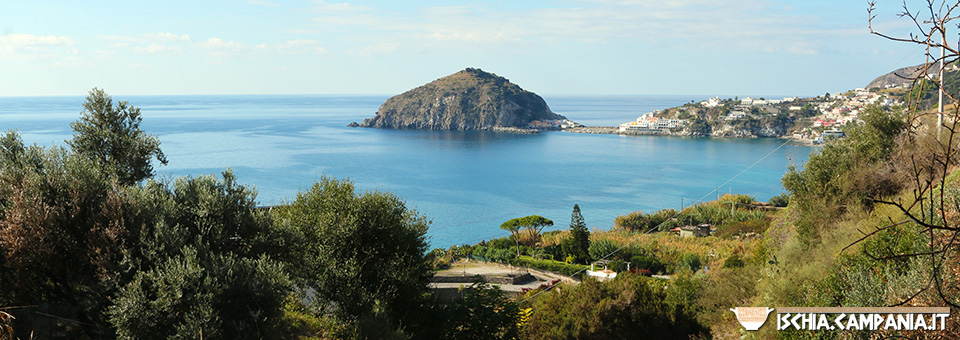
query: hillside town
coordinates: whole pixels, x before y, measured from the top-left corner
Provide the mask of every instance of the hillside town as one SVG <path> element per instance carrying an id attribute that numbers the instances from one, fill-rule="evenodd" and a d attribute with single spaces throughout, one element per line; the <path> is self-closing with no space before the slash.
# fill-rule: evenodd
<path id="1" fill-rule="evenodd" d="M 788 137 L 804 143 L 821 144 L 828 138 L 843 136 L 842 128 L 850 124 L 859 124 L 861 110 L 869 105 L 891 106 L 902 105 L 900 101 L 891 98 L 877 89 L 870 90 L 859 88 L 845 93 L 838 92 L 810 98 L 788 97 L 780 99 L 755 98 L 751 97 L 728 99 L 717 97 L 668 109 L 658 110 L 643 114 L 635 120 L 620 124 L 618 128 L 610 133 L 731 137 Z"/>

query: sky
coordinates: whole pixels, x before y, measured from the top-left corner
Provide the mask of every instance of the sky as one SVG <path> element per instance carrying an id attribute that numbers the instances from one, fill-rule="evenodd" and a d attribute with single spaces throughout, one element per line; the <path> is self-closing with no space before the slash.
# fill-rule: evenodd
<path id="1" fill-rule="evenodd" d="M 273 94 L 396 94 L 471 66 L 506 77 L 526 89 L 545 95 L 814 95 L 863 87 L 876 76 L 924 61 L 924 49 L 870 35 L 867 24 L 867 2 L 846 0 L 709 0 L 405 1 L 291 1 L 267 0 L 142 1 L 4 0 L 0 5 L 0 96 L 84 95 L 95 86 L 113 95 Z M 903 11 L 901 0 L 878 0 L 874 29 L 888 34 L 907 35 L 915 26 L 895 14 Z"/>

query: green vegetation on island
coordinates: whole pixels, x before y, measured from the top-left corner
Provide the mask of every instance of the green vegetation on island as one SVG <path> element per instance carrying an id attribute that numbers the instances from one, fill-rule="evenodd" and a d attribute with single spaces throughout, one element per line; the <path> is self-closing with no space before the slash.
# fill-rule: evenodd
<path id="1" fill-rule="evenodd" d="M 366 119 L 358 124 L 354 123 L 350 126 L 401 129 L 465 130 L 489 130 L 518 132 L 531 130 L 530 123 L 540 121 L 560 121 L 567 120 L 563 116 L 553 113 L 542 98 L 534 93 L 525 90 L 503 77 L 474 68 L 468 68 L 461 71 L 434 81 L 390 98 L 380 106 L 375 117 Z"/>

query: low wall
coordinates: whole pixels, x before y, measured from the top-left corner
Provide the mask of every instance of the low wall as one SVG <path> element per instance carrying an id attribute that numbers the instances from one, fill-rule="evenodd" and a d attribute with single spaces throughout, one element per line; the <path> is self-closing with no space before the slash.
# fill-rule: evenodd
<path id="1" fill-rule="evenodd" d="M 495 284 L 502 284 L 517 285 L 536 280 L 534 276 L 529 273 L 523 273 L 525 274 L 515 276 L 513 275 L 487 275 L 457 276 L 435 276 L 431 278 L 431 282 L 438 283 L 464 283 L 471 284 L 479 280 Z"/>
<path id="2" fill-rule="evenodd" d="M 553 280 L 559 279 L 564 283 L 574 284 L 575 285 L 581 282 L 579 279 L 559 273 L 551 271 L 528 267 L 521 267 L 495 262 L 472 260 L 474 261 L 483 262 L 489 265 L 494 265 L 510 269 L 510 270 L 517 271 L 527 272 L 537 276 L 547 277 Z"/>
<path id="3" fill-rule="evenodd" d="M 435 276 L 431 278 L 430 282 L 441 283 L 471 283 L 475 282 L 479 279 L 485 279 L 480 275 L 474 275 L 470 276 Z"/>

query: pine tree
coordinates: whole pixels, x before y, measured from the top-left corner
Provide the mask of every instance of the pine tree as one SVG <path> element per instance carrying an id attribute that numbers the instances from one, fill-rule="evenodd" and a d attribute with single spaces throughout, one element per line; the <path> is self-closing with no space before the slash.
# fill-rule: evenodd
<path id="1" fill-rule="evenodd" d="M 589 261 L 589 253 L 588 251 L 590 243 L 589 238 L 590 233 L 583 218 L 578 204 L 575 204 L 572 212 L 570 228 L 570 237 L 564 247 L 567 254 L 575 257 L 577 262 L 585 262 Z"/>

